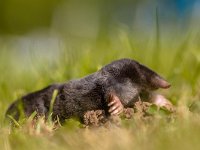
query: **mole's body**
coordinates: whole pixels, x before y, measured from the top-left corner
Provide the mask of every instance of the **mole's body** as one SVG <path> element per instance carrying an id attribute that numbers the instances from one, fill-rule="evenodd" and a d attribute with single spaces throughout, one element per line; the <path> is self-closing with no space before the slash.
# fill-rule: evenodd
<path id="1" fill-rule="evenodd" d="M 36 92 L 27 95 L 16 101 L 8 108 L 7 115 L 11 115 L 17 120 L 18 120 L 20 113 L 18 106 L 22 104 L 25 116 L 30 116 L 35 110 L 39 116 L 47 116 L 49 112 L 50 104 L 54 90 L 58 89 L 58 94 L 56 97 L 55 102 L 53 106 L 53 120 L 57 117 L 62 121 L 72 117 L 76 117 L 82 119 L 85 112 L 92 110 L 97 110 L 101 109 L 106 111 L 107 113 L 115 111 L 115 113 L 121 109 L 120 105 L 121 103 L 124 107 L 128 107 L 132 106 L 135 101 L 137 101 L 140 95 L 147 95 L 153 91 L 159 88 L 168 88 L 170 85 L 156 73 L 144 66 L 133 60 L 127 59 L 122 59 L 113 62 L 105 66 L 100 70 L 90 75 L 80 79 L 70 81 L 66 83 L 61 84 L 57 84 L 51 85 L 46 88 Z M 115 104 L 110 104 L 114 100 L 119 99 Z"/>

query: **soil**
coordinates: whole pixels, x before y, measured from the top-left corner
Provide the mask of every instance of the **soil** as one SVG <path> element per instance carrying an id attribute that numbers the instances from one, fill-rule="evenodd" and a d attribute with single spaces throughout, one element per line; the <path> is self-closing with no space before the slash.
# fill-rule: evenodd
<path id="1" fill-rule="evenodd" d="M 104 110 L 94 110 L 86 112 L 84 116 L 84 125 L 87 127 L 98 127 L 103 125 L 104 126 L 110 126 L 110 124 L 114 124 L 118 126 L 120 126 L 122 118 L 123 119 L 131 119 L 135 117 L 136 117 L 143 120 L 147 120 L 152 119 L 152 115 L 148 113 L 148 111 L 149 107 L 153 105 L 152 103 L 140 101 L 138 101 L 134 104 L 133 108 L 124 108 L 123 113 L 119 116 L 112 116 L 106 117 L 105 112 Z M 173 106 L 169 106 L 164 108 L 171 112 L 174 112 L 174 108 Z"/>
<path id="2" fill-rule="evenodd" d="M 107 116 L 106 118 L 105 111 L 103 110 L 94 110 L 90 111 L 87 111 L 84 116 L 84 124 L 87 126 L 99 126 L 103 124 L 107 121 Z"/>

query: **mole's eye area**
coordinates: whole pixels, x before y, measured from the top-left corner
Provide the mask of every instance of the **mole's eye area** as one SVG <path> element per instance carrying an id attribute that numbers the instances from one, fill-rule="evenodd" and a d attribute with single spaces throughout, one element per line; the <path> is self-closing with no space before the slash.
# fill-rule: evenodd
<path id="1" fill-rule="evenodd" d="M 171 84 L 167 82 L 167 81 L 162 78 L 158 76 L 154 76 L 156 77 L 153 77 L 151 81 L 153 86 L 156 88 L 161 88 L 166 89 L 170 87 L 171 85 Z"/>

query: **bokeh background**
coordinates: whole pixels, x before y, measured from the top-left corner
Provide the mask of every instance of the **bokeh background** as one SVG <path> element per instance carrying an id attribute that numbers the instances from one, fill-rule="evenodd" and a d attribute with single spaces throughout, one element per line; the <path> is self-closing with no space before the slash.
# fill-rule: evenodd
<path id="1" fill-rule="evenodd" d="M 198 80 L 199 66 L 200 57 L 199 46 L 200 2 L 197 0 L 120 0 L 111 1 L 87 0 L 83 1 L 79 0 L 28 0 L 0 0 L 0 52 L 2 73 L 1 76 L 1 88 L 12 85 L 17 86 L 14 91 L 20 88 L 31 91 L 33 87 L 37 88 L 51 82 L 59 82 L 82 76 L 95 71 L 107 63 L 119 58 L 128 57 L 135 59 L 157 71 L 170 80 L 177 83 L 176 87 L 183 82 L 194 88 Z M 23 75 L 27 78 L 26 82 L 21 81 Z M 45 80 L 45 82 L 40 82 L 40 80 Z M 19 84 L 15 84 L 18 80 Z"/>
<path id="2" fill-rule="evenodd" d="M 116 59 L 128 57 L 138 61 L 153 69 L 167 79 L 172 85 L 171 89 L 161 92 L 183 111 L 181 117 L 188 116 L 187 110 L 192 109 L 196 112 L 200 113 L 200 77 L 200 4 L 200 0 L 83 0 L 0 0 L 0 125 L 2 134 L 0 134 L 2 139 L 0 143 L 3 149 L 25 149 L 31 145 L 34 150 L 41 146 L 47 149 L 52 146 L 56 149 L 61 149 L 66 147 L 71 148 L 76 145 L 79 148 L 94 148 L 95 143 L 103 144 L 99 140 L 93 133 L 89 133 L 88 136 L 94 137 L 93 144 L 86 140 L 86 144 L 80 142 L 78 146 L 72 142 L 79 139 L 76 133 L 64 137 L 61 133 L 57 136 L 59 140 L 50 144 L 46 138 L 36 139 L 25 141 L 30 135 L 18 133 L 10 137 L 3 122 L 6 109 L 11 102 L 25 94 L 42 88 L 52 83 L 59 82 L 64 82 L 75 78 L 79 78 L 96 71 L 106 64 Z M 163 140 L 166 140 L 165 147 L 174 149 L 190 147 L 192 143 L 194 149 L 199 147 L 198 141 L 194 140 L 187 143 L 187 136 L 191 139 L 200 139 L 195 134 L 200 132 L 198 119 L 194 121 L 186 118 L 184 123 L 188 121 L 193 123 L 182 126 L 182 123 L 170 126 L 170 130 L 171 136 L 176 136 L 178 140 L 178 144 L 169 137 L 165 137 L 165 130 L 168 125 L 162 125 L 155 128 L 155 135 L 150 132 L 145 132 L 146 126 L 138 131 L 138 135 L 130 135 L 129 129 L 135 133 L 135 128 L 122 129 L 123 131 L 111 133 L 106 133 L 107 139 L 113 138 L 113 134 L 119 139 L 122 135 L 126 136 L 125 141 L 121 140 L 122 144 L 117 145 L 117 139 L 109 143 L 107 149 L 118 148 L 116 149 L 131 148 L 127 144 L 135 148 L 144 149 L 159 149 L 163 148 Z M 149 141 L 145 139 L 146 135 L 152 137 L 159 136 L 158 141 Z M 140 143 L 133 143 L 127 138 L 139 139 Z M 194 125 L 195 130 L 190 132 Z M 69 138 L 75 139 L 67 142 Z M 100 137 L 106 135 L 100 133 Z M 15 148 L 16 143 L 20 145 Z M 151 145 L 151 142 L 158 145 Z M 151 147 L 144 146 L 150 144 Z M 59 144 L 60 138 L 62 142 Z"/>

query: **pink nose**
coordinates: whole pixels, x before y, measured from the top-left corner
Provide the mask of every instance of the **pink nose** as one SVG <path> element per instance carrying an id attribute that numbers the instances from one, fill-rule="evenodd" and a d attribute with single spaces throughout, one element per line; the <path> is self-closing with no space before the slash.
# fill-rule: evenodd
<path id="1" fill-rule="evenodd" d="M 162 78 L 158 76 L 157 76 L 153 79 L 153 83 L 156 85 L 157 85 L 158 88 L 161 88 L 166 89 L 170 87 L 171 86 L 170 83 L 169 83 L 165 80 Z"/>
<path id="2" fill-rule="evenodd" d="M 159 81 L 161 82 L 160 85 L 160 87 L 166 89 L 171 87 L 171 83 L 170 85 L 167 81 L 164 80 Z"/>

